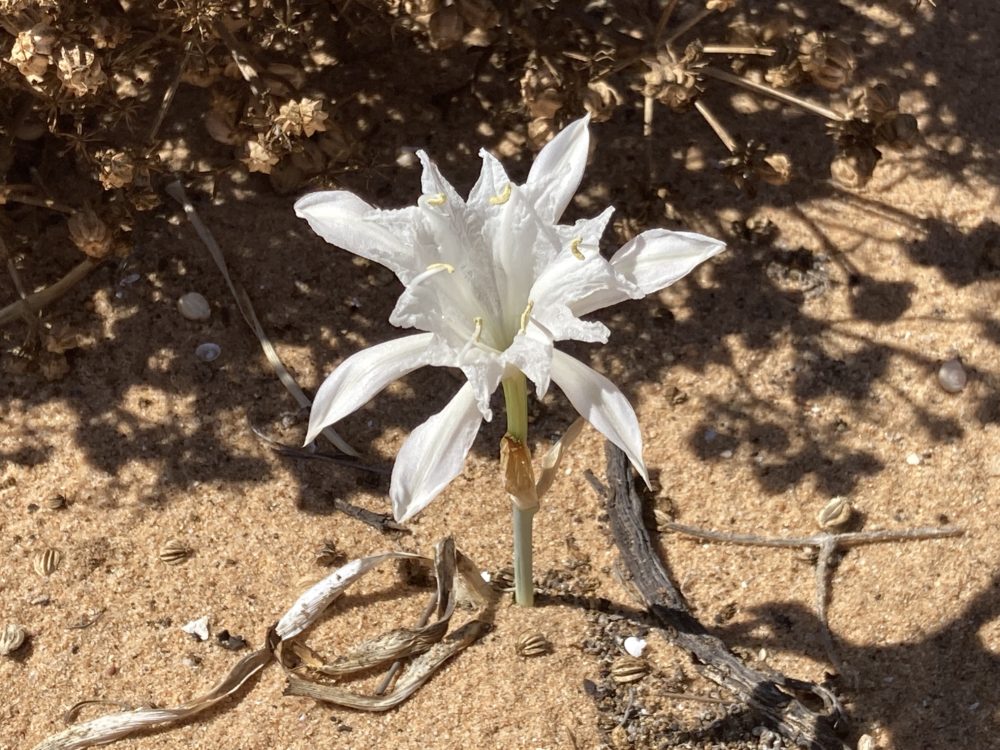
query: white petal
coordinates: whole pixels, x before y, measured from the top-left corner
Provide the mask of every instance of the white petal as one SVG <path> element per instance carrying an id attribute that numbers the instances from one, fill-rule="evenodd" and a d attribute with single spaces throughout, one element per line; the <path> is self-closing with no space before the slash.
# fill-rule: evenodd
<path id="1" fill-rule="evenodd" d="M 447 203 L 464 206 L 464 201 L 454 188 L 442 175 L 435 164 L 423 150 L 418 150 L 417 155 L 421 162 L 423 168 L 421 180 L 423 193 L 432 196 L 443 195 Z"/>
<path id="2" fill-rule="evenodd" d="M 443 409 L 415 429 L 408 437 L 397 456 L 391 477 L 390 494 L 395 520 L 405 522 L 423 509 L 461 472 L 467 455 L 481 424 L 482 419 L 472 387 L 467 382 Z"/>
<path id="3" fill-rule="evenodd" d="M 643 296 L 640 289 L 615 272 L 609 263 L 594 249 L 581 261 L 569 252 L 563 253 L 539 275 L 531 291 L 531 296 L 542 320 L 547 306 L 566 306 L 575 316 L 582 316 L 592 311 L 630 298 Z"/>
<path id="4" fill-rule="evenodd" d="M 589 115 L 570 124 L 551 141 L 545 145 L 532 165 L 525 186 L 534 200 L 536 210 L 545 222 L 556 223 L 576 192 L 585 169 L 589 150 Z"/>
<path id="5" fill-rule="evenodd" d="M 389 268 L 405 283 L 428 264 L 415 255 L 411 229 L 413 208 L 396 211 L 379 211 L 351 193 L 344 191 L 324 191 L 310 194 L 299 199 L 294 206 L 296 214 L 307 221 L 314 232 L 330 243 Z"/>
<path id="6" fill-rule="evenodd" d="M 551 365 L 551 377 L 581 415 L 612 442 L 624 451 L 649 487 L 648 474 L 642 459 L 642 440 L 639 425 L 634 412 L 624 395 L 606 378 L 574 358 L 558 350 L 554 350 Z"/>
<path id="7" fill-rule="evenodd" d="M 506 360 L 526 375 L 536 385 L 536 395 L 540 400 L 548 390 L 550 379 L 550 365 L 554 351 L 551 337 L 544 333 L 536 326 L 532 325 L 528 328 L 528 333 L 515 336 L 513 343 L 504 353 Z"/>
<path id="8" fill-rule="evenodd" d="M 658 291 L 672 284 L 687 274 L 702 262 L 724 250 L 725 243 L 703 235 L 687 232 L 674 232 L 662 229 L 653 229 L 642 233 L 625 244 L 611 259 L 611 264 L 615 271 L 640 288 L 644 295 Z"/>
<path id="9" fill-rule="evenodd" d="M 491 198 L 499 199 L 505 192 L 510 180 L 503 166 L 494 156 L 484 149 L 480 149 L 480 153 L 483 163 L 480 175 L 469 196 L 469 206 L 478 212 L 485 213 L 497 209 L 498 201 L 490 202 Z"/>
<path id="10" fill-rule="evenodd" d="M 426 351 L 434 338 L 433 334 L 425 333 L 393 340 L 361 350 L 342 362 L 321 385 L 312 406 L 306 444 L 312 442 L 323 428 L 340 420 L 366 403 L 394 380 L 428 363 Z"/>

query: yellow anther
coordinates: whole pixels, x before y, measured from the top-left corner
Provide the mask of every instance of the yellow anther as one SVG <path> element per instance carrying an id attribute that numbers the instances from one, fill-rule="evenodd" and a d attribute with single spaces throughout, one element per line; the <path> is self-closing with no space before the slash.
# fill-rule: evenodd
<path id="1" fill-rule="evenodd" d="M 534 304 L 534 301 L 529 301 L 525 309 L 522 313 L 520 319 L 520 333 L 525 333 Z"/>
<path id="2" fill-rule="evenodd" d="M 503 205 L 510 199 L 512 191 L 512 185 L 509 181 L 499 194 L 490 198 L 488 202 L 492 205 Z"/>
<path id="3" fill-rule="evenodd" d="M 574 257 L 581 261 L 585 260 L 585 256 L 580 249 L 580 245 L 582 244 L 582 237 L 576 237 L 571 240 L 570 245 L 570 250 Z"/>
<path id="4" fill-rule="evenodd" d="M 474 318 L 474 326 L 473 338 L 476 343 L 479 343 L 481 336 L 484 323 L 483 318 L 478 316 Z"/>
<path id="5" fill-rule="evenodd" d="M 434 206 L 440 206 L 446 204 L 446 197 L 444 193 L 439 193 L 435 195 L 427 198 L 427 204 Z"/>
<path id="6" fill-rule="evenodd" d="M 444 270 L 450 273 L 454 273 L 455 269 L 451 264 L 441 262 L 431 264 L 427 267 L 426 271 Z"/>

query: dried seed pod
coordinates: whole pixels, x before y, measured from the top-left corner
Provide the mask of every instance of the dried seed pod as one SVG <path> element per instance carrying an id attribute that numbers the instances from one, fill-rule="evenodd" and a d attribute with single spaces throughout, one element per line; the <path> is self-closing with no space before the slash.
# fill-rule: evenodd
<path id="1" fill-rule="evenodd" d="M 291 136 L 302 136 L 309 137 L 318 132 L 325 131 L 328 115 L 323 109 L 323 102 L 315 99 L 303 98 L 299 100 L 292 100 L 282 105 L 274 122 L 284 134 Z"/>
<path id="2" fill-rule="evenodd" d="M 104 258 L 112 250 L 113 236 L 111 231 L 107 225 L 88 205 L 74 213 L 67 221 L 70 238 L 79 249 L 91 258 L 98 259 Z"/>
<path id="3" fill-rule="evenodd" d="M 815 83 L 829 90 L 839 90 L 851 80 L 856 63 L 854 55 L 849 45 L 830 34 L 813 31 L 801 38 L 799 61 L 803 71 L 811 77 Z"/>
<path id="4" fill-rule="evenodd" d="M 81 97 L 94 93 L 106 82 L 107 78 L 102 70 L 100 62 L 93 51 L 83 45 L 78 44 L 70 47 L 60 47 L 56 59 L 57 72 L 64 88 L 77 97 Z"/>
<path id="5" fill-rule="evenodd" d="M 59 566 L 62 560 L 63 554 L 58 550 L 50 548 L 37 552 L 34 556 L 32 562 L 33 568 L 37 574 L 48 577 L 53 574 Z"/>
<path id="6" fill-rule="evenodd" d="M 827 531 L 839 529 L 847 525 L 851 518 L 853 511 L 852 505 L 847 497 L 838 496 L 831 499 L 816 515 L 816 522 L 820 529 Z"/>
<path id="7" fill-rule="evenodd" d="M 259 137 L 250 138 L 245 144 L 244 149 L 244 154 L 240 159 L 246 165 L 250 172 L 260 172 L 269 175 L 273 168 L 280 160 L 280 156 L 273 151 L 269 146 L 259 140 Z"/>
<path id="8" fill-rule="evenodd" d="M 595 80 L 587 83 L 587 89 L 583 94 L 583 104 L 586 111 L 590 113 L 593 122 L 602 122 L 610 119 L 617 107 L 624 101 L 620 91 L 604 80 Z"/>
<path id="9" fill-rule="evenodd" d="M 160 560 L 169 565 L 177 565 L 182 563 L 191 556 L 192 550 L 179 540 L 171 539 L 164 543 L 161 547 L 158 554 Z"/>
<path id="10" fill-rule="evenodd" d="M 620 684 L 624 684 L 639 681 L 649 673 L 649 665 L 644 659 L 626 655 L 615 660 L 611 667 L 611 676 L 614 681 Z"/>
<path id="11" fill-rule="evenodd" d="M 916 145 L 920 140 L 919 127 L 916 118 L 912 115 L 904 113 L 898 113 L 878 124 L 876 128 L 876 136 L 878 141 L 894 148 L 907 149 Z"/>
<path id="12" fill-rule="evenodd" d="M 14 623 L 7 623 L 0 632 L 0 656 L 9 656 L 19 649 L 25 642 L 27 634 L 23 627 Z"/>
<path id="13" fill-rule="evenodd" d="M 683 57 L 675 60 L 665 52 L 658 54 L 656 58 L 643 59 L 648 68 L 644 76 L 644 86 L 642 92 L 645 96 L 652 97 L 676 111 L 682 111 L 690 107 L 703 91 L 700 71 L 706 64 L 697 45 L 692 44 L 688 46 Z"/>
<path id="14" fill-rule="evenodd" d="M 540 656 L 550 653 L 552 650 L 552 645 L 542 633 L 530 633 L 524 635 L 519 638 L 515 646 L 516 653 L 521 656 L 528 658 Z"/>
<path id="15" fill-rule="evenodd" d="M 124 187 L 134 182 L 136 166 L 132 157 L 128 153 L 112 149 L 100 150 L 94 155 L 99 167 L 99 180 L 105 189 L 112 189 Z"/>

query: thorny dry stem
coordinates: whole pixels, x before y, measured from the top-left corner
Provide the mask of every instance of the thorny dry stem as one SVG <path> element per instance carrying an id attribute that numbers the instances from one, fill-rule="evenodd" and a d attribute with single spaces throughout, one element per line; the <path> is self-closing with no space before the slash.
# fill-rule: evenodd
<path id="1" fill-rule="evenodd" d="M 817 552 L 815 567 L 815 609 L 821 628 L 824 647 L 833 666 L 842 674 L 846 673 L 836 654 L 832 633 L 829 626 L 827 608 L 830 571 L 836 553 L 844 549 L 869 544 L 904 541 L 930 540 L 956 537 L 964 534 L 964 530 L 954 526 L 931 527 L 920 527 L 912 529 L 847 532 L 822 532 L 806 537 L 768 537 L 749 534 L 737 534 L 707 530 L 675 523 L 664 518 L 657 512 L 657 526 L 659 530 L 666 530 L 711 542 L 750 546 L 794 548 L 814 548 Z"/>

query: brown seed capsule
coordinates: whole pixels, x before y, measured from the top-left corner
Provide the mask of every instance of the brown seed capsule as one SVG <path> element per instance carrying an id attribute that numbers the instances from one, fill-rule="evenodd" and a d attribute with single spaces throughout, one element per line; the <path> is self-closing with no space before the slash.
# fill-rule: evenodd
<path id="1" fill-rule="evenodd" d="M 171 565 L 178 565 L 185 561 L 191 555 L 192 550 L 185 545 L 180 540 L 172 539 L 165 543 L 160 549 L 159 554 L 159 558 L 164 562 Z"/>
<path id="2" fill-rule="evenodd" d="M 331 566 L 345 560 L 345 555 L 337 549 L 336 545 L 331 541 L 325 541 L 316 555 L 316 563 L 322 566 Z"/>
<path id="3" fill-rule="evenodd" d="M 830 34 L 818 32 L 811 32 L 802 38 L 800 48 L 799 61 L 804 71 L 812 78 L 815 83 L 829 90 L 839 90 L 851 80 L 856 63 L 855 58 L 850 46 Z"/>
<path id="4" fill-rule="evenodd" d="M 516 644 L 515 649 L 518 655 L 529 658 L 545 655 L 552 651 L 552 645 L 542 633 L 530 633 L 524 635 L 519 638 Z"/>
<path id="5" fill-rule="evenodd" d="M 8 623 L 0 632 L 0 656 L 7 656 L 18 650 L 24 643 L 26 639 L 26 633 L 24 628 L 14 623 Z"/>
<path id="6" fill-rule="evenodd" d="M 32 564 L 35 572 L 43 576 L 50 576 L 58 567 L 62 560 L 62 553 L 55 549 L 50 548 L 34 554 Z"/>
<path id="7" fill-rule="evenodd" d="M 649 664 L 643 659 L 626 655 L 616 659 L 611 668 L 611 675 L 613 680 L 618 683 L 623 684 L 639 681 L 649 673 Z"/>
<path id="8" fill-rule="evenodd" d="M 101 259 L 109 253 L 112 247 L 113 235 L 105 222 L 88 206 L 76 212 L 68 219 L 67 224 L 71 240 L 84 253 L 94 259 Z"/>
<path id="9" fill-rule="evenodd" d="M 824 530 L 835 530 L 844 527 L 850 520 L 853 510 L 850 502 L 847 497 L 838 496 L 833 498 L 817 513 L 816 518 L 817 525 Z"/>

